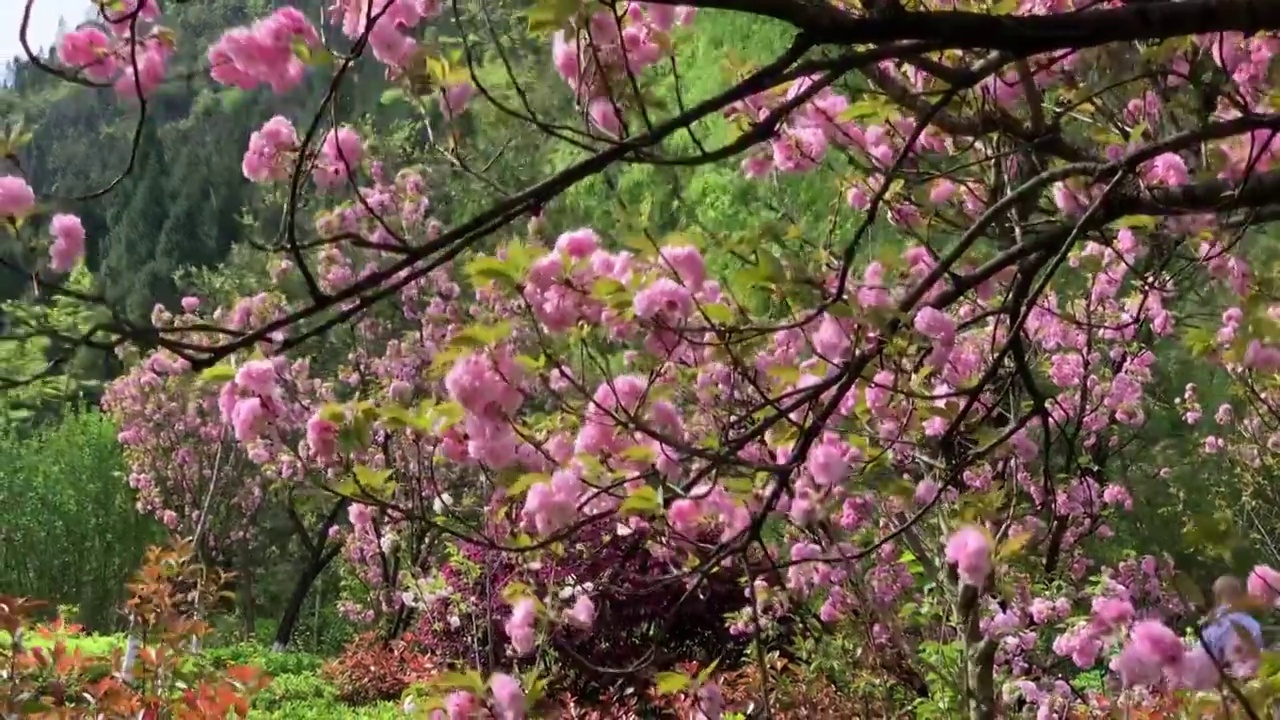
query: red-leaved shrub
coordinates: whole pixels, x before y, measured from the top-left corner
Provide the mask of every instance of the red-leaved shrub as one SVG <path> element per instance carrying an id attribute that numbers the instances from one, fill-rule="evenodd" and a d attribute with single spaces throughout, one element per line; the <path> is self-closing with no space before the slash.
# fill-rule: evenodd
<path id="1" fill-rule="evenodd" d="M 410 633 L 389 642 L 383 641 L 375 632 L 357 637 L 339 657 L 325 666 L 324 674 L 336 686 L 340 700 L 353 705 L 359 705 L 398 699 L 411 684 L 428 681 L 439 672 L 438 664 L 428 655 L 420 650 L 421 645 Z"/>
<path id="2" fill-rule="evenodd" d="M 227 576 L 197 563 L 192 543 L 178 540 L 172 548 L 151 548 L 134 582 L 125 608 L 135 621 L 134 631 L 143 641 L 135 660 L 126 673 L 123 652 L 118 648 L 102 656 L 70 648 L 66 640 L 75 636 L 77 628 L 34 626 L 32 620 L 43 604 L 15 597 L 0 597 L 0 627 L 10 640 L 0 644 L 0 666 L 6 670 L 0 681 L 0 717 L 45 718 L 61 720 L 132 720 L 136 718 L 208 720 L 247 716 L 251 700 L 271 679 L 254 667 L 240 665 L 212 670 L 192 661 L 192 641 L 209 635 L 212 628 L 198 617 L 198 608 L 211 606 L 224 591 Z M 29 647 L 20 637 L 28 633 L 36 636 L 47 635 L 54 639 L 53 648 Z"/>
<path id="3" fill-rule="evenodd" d="M 589 633 L 557 628 L 548 645 L 555 657 L 552 686 L 584 700 L 601 701 L 612 690 L 641 690 L 647 684 L 641 673 L 623 673 L 617 669 L 633 666 L 660 670 L 686 660 L 718 661 L 729 666 L 745 647 L 745 640 L 730 633 L 725 616 L 744 607 L 748 600 L 741 587 L 741 568 L 712 572 L 696 592 L 688 592 L 687 583 L 671 580 L 680 570 L 650 554 L 643 530 L 625 538 L 600 527 L 584 528 L 555 555 L 542 556 L 532 569 L 524 556 L 467 543 L 460 544 L 460 558 L 444 565 L 441 572 L 448 592 L 419 614 L 415 635 L 420 643 L 443 663 L 490 672 L 489 658 L 507 661 L 508 640 L 502 627 L 511 606 L 500 590 L 517 584 L 528 587 L 531 594 L 542 597 L 572 582 L 590 584 L 598 615 Z"/>

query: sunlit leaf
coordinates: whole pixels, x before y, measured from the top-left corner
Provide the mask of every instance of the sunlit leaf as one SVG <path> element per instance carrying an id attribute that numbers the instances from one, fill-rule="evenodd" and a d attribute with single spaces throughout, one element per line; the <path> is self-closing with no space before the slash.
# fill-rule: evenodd
<path id="1" fill-rule="evenodd" d="M 550 476 L 542 473 L 527 473 L 520 476 L 511 486 L 507 488 L 507 495 L 517 497 L 527 492 L 530 488 L 539 483 L 550 482 Z"/>
<path id="2" fill-rule="evenodd" d="M 619 511 L 621 515 L 646 515 L 655 514 L 661 511 L 662 505 L 656 490 L 650 486 L 644 486 L 629 495 L 620 506 Z"/>
<path id="3" fill-rule="evenodd" d="M 405 101 L 408 97 L 402 88 L 392 88 L 385 91 L 381 94 L 379 102 L 383 105 L 391 105 L 396 103 Z"/>
<path id="4" fill-rule="evenodd" d="M 661 672 L 656 675 L 655 682 L 656 688 L 659 694 L 665 695 L 669 695 L 677 693 L 689 688 L 692 684 L 693 680 L 687 675 L 675 672 Z"/>
<path id="5" fill-rule="evenodd" d="M 202 382 L 218 383 L 230 381 L 236 376 L 236 369 L 230 365 L 224 364 L 219 364 L 208 368 L 200 373 L 199 378 Z"/>
<path id="6" fill-rule="evenodd" d="M 529 31 L 534 34 L 547 34 L 552 33 L 564 27 L 568 22 L 581 8 L 581 0 L 538 0 L 527 14 Z"/>

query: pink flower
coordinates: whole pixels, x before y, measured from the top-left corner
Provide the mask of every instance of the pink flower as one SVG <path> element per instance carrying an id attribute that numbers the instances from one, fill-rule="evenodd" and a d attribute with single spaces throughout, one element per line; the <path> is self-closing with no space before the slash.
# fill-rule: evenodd
<path id="1" fill-rule="evenodd" d="M 607 96 L 592 98 L 588 104 L 588 113 L 593 125 L 607 135 L 617 137 L 621 134 L 622 126 L 622 120 L 619 114 L 617 106 L 613 100 Z"/>
<path id="2" fill-rule="evenodd" d="M 675 531 L 690 538 L 698 535 L 698 527 L 702 515 L 697 502 L 686 497 L 673 501 L 667 511 L 667 520 Z"/>
<path id="3" fill-rule="evenodd" d="M 930 191 L 929 198 L 930 204 L 939 205 L 946 203 L 954 196 L 959 187 L 952 181 L 947 179 L 943 179 L 933 183 Z"/>
<path id="4" fill-rule="evenodd" d="M 1161 676 L 1163 668 L 1153 656 L 1145 654 L 1131 645 L 1124 648 L 1110 663 L 1110 668 L 1120 676 L 1121 682 L 1126 687 L 1156 683 Z"/>
<path id="5" fill-rule="evenodd" d="M 372 508 L 366 504 L 355 503 L 348 507 L 348 518 L 354 528 L 366 527 L 372 523 Z"/>
<path id="6" fill-rule="evenodd" d="M 534 627 L 537 611 L 537 607 L 535 601 L 529 598 L 522 598 L 514 604 L 511 615 L 504 625 L 504 630 L 517 654 L 523 656 L 532 653 L 535 647 L 536 635 Z"/>
<path id="7" fill-rule="evenodd" d="M 200 307 L 200 298 L 193 296 L 187 296 L 181 299 L 181 306 L 185 313 L 193 313 Z"/>
<path id="8" fill-rule="evenodd" d="M 634 310 L 638 318 L 650 320 L 659 318 L 669 324 L 688 317 L 694 309 L 692 296 L 689 289 L 668 278 L 660 278 L 636 294 L 633 301 Z"/>
<path id="9" fill-rule="evenodd" d="M 269 360 L 251 360 L 239 368 L 235 376 L 235 384 L 239 387 L 245 389 L 262 397 L 269 397 L 275 394 L 277 379 L 277 372 L 273 363 Z"/>
<path id="10" fill-rule="evenodd" d="M 707 273 L 704 259 L 697 248 L 690 246 L 667 246 L 660 249 L 660 256 L 666 264 L 670 266 L 683 284 L 691 290 L 696 291 L 700 289 L 707 279 Z"/>
<path id="11" fill-rule="evenodd" d="M 51 219 L 50 229 L 55 239 L 49 248 L 50 260 L 50 269 L 55 272 L 64 273 L 72 269 L 85 254 L 85 230 L 79 217 L 69 214 L 57 214 Z"/>
<path id="12" fill-rule="evenodd" d="M 332 459 L 337 453 L 338 426 L 333 422 L 316 414 L 309 419 L 306 426 L 307 444 L 318 459 Z"/>
<path id="13" fill-rule="evenodd" d="M 701 686 L 696 693 L 698 713 L 695 720 L 719 720 L 723 717 L 725 701 L 722 691 L 717 683 L 708 683 Z"/>
<path id="14" fill-rule="evenodd" d="M 290 176 L 293 157 L 299 145 L 299 139 L 292 123 L 284 116 L 274 116 L 259 129 L 252 134 L 242 162 L 242 171 L 247 180 L 258 183 L 284 180 Z"/>
<path id="15" fill-rule="evenodd" d="M 17 217 L 24 216 L 35 206 L 35 196 L 33 190 L 23 178 L 14 176 L 0 176 L 0 217 Z"/>
<path id="16" fill-rule="evenodd" d="M 349 167 L 354 168 L 360 164 L 364 155 L 363 143 L 360 137 L 354 130 L 347 126 L 343 126 L 335 130 L 330 130 L 326 135 L 320 149 L 321 156 L 325 159 L 335 163 L 344 163 Z"/>
<path id="17" fill-rule="evenodd" d="M 1204 647 L 1198 646 L 1185 654 L 1177 669 L 1177 676 L 1179 681 L 1188 688 L 1199 691 L 1207 691 L 1216 688 L 1221 678 L 1217 665 Z"/>
<path id="18" fill-rule="evenodd" d="M 1249 595 L 1269 605 L 1277 603 L 1280 598 L 1280 572 L 1266 565 L 1258 565 L 1250 572 L 1246 584 Z"/>
<path id="19" fill-rule="evenodd" d="M 1187 183 L 1189 179 L 1189 174 L 1184 160 L 1175 153 L 1165 153 L 1151 160 L 1145 171 L 1147 179 L 1152 182 L 1169 185 L 1179 185 Z"/>
<path id="20" fill-rule="evenodd" d="M 504 673 L 496 673 L 490 677 L 489 685 L 493 696 L 493 709 L 497 720 L 524 720 L 526 709 L 525 697 L 518 680 Z"/>
<path id="21" fill-rule="evenodd" d="M 444 91 L 442 99 L 442 109 L 447 118 L 455 118 L 464 112 L 474 95 L 475 87 L 469 82 L 465 81 L 447 87 Z"/>
<path id="22" fill-rule="evenodd" d="M 522 521 L 536 532 L 544 535 L 553 533 L 570 525 L 577 518 L 579 497 L 584 488 L 581 480 L 572 469 L 560 469 L 553 473 L 551 482 L 537 483 L 528 490 L 524 507 L 522 511 Z"/>
<path id="23" fill-rule="evenodd" d="M 945 557 L 949 563 L 956 565 L 962 583 L 981 586 L 992 570 L 992 546 L 990 537 L 982 530 L 973 526 L 965 526 L 953 533 L 946 544 Z"/>
<path id="24" fill-rule="evenodd" d="M 347 126 L 343 126 L 335 130 L 330 130 L 322 143 L 313 174 L 313 179 L 320 188 L 333 189 L 339 187 L 350 177 L 352 171 L 358 168 L 364 156 L 362 140 L 354 130 Z"/>
<path id="25" fill-rule="evenodd" d="M 472 720 L 479 709 L 476 697 L 470 692 L 459 690 L 451 693 L 445 700 L 445 711 L 447 715 L 447 720 Z"/>
<path id="26" fill-rule="evenodd" d="M 838 319 L 828 315 L 824 315 L 817 330 L 813 335 L 811 342 L 815 351 L 823 358 L 829 361 L 835 361 L 844 360 L 851 349 L 852 345 L 849 335 Z"/>
<path id="27" fill-rule="evenodd" d="M 1121 675 L 1122 682 L 1127 686 L 1155 683 L 1165 670 L 1176 670 L 1187 651 L 1177 634 L 1159 621 L 1147 620 L 1136 623 L 1130 633 L 1129 641 L 1119 655 L 1113 660 L 1112 668 Z"/>
<path id="28" fill-rule="evenodd" d="M 1134 609 L 1132 604 L 1126 599 L 1114 597 L 1095 597 L 1092 602 L 1092 622 L 1101 632 L 1106 633 L 1121 627 L 1131 621 L 1134 616 Z"/>
<path id="29" fill-rule="evenodd" d="M 1135 624 L 1130 634 L 1130 642 L 1144 653 L 1152 656 L 1165 665 L 1175 664 L 1185 652 L 1185 647 L 1182 641 L 1176 633 L 1159 621 L 1151 620 L 1144 620 Z"/>
<path id="30" fill-rule="evenodd" d="M 573 606 L 565 612 L 566 619 L 572 624 L 584 630 L 590 630 L 593 626 L 596 615 L 596 609 L 592 600 L 587 595 L 581 595 L 576 600 Z"/>
<path id="31" fill-rule="evenodd" d="M 556 70 L 565 81 L 576 88 L 579 84 L 581 65 L 579 59 L 579 49 L 576 45 L 578 39 L 567 40 L 565 33 L 562 29 L 554 34 L 552 44 L 552 52 L 553 64 Z"/>
<path id="32" fill-rule="evenodd" d="M 955 339 L 956 325 L 955 321 L 934 307 L 925 307 L 916 314 L 914 321 L 914 326 L 916 330 L 926 337 L 940 344 L 949 345 L 953 343 Z"/>
<path id="33" fill-rule="evenodd" d="M 555 245 L 555 251 L 562 256 L 575 260 L 587 258 L 597 251 L 600 247 L 600 240 L 598 235 L 592 230 L 588 228 L 583 228 L 564 233 L 557 238 Z"/>
<path id="34" fill-rule="evenodd" d="M 843 482 L 849 471 L 849 465 L 844 456 L 844 450 L 834 442 L 825 442 L 813 447 L 806 461 L 806 468 L 819 486 L 830 487 L 836 486 Z"/>
<path id="35" fill-rule="evenodd" d="M 920 505 L 927 505 L 932 502 L 937 495 L 940 489 L 937 483 L 932 480 L 926 479 L 917 484 L 914 495 L 914 501 Z"/>
<path id="36" fill-rule="evenodd" d="M 117 67 L 116 60 L 110 52 L 111 41 L 107 34 L 97 27 L 88 26 L 65 34 L 59 42 L 57 49 L 59 60 L 65 65 L 81 71 L 89 79 L 96 82 L 105 82 L 115 74 Z"/>
<path id="37" fill-rule="evenodd" d="M 268 414 L 262 400 L 257 397 L 242 399 L 236 402 L 231 415 L 231 423 L 236 439 L 243 443 L 248 443 L 258 438 L 262 433 L 268 418 Z"/>
<path id="38" fill-rule="evenodd" d="M 212 79 L 218 83 L 250 90 L 262 84 L 269 85 L 277 93 L 287 92 L 297 86 L 305 75 L 306 67 L 295 51 L 295 46 L 313 48 L 320 44 L 318 32 L 302 12 L 292 7 L 284 7 L 249 27 L 238 27 L 227 31 L 208 51 Z"/>

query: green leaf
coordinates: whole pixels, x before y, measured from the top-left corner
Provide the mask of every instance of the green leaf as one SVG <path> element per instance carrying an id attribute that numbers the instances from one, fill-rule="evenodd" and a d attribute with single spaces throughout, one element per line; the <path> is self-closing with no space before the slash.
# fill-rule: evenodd
<path id="1" fill-rule="evenodd" d="M 628 496 L 620 506 L 619 511 L 621 515 L 638 515 L 655 514 L 661 511 L 662 505 L 656 490 L 650 486 L 643 486 Z"/>
<path id="2" fill-rule="evenodd" d="M 661 672 L 656 675 L 656 688 L 659 694 L 664 695 L 671 695 L 689 688 L 692 684 L 692 679 L 688 676 L 684 674 L 675 672 Z"/>
<path id="3" fill-rule="evenodd" d="M 346 410 L 343 405 L 335 403 L 330 403 L 323 406 L 318 413 L 321 418 L 337 424 L 343 423 L 346 419 Z"/>
<path id="4" fill-rule="evenodd" d="M 407 96 L 403 89 L 399 88 L 392 88 L 383 92 L 380 97 L 380 105 L 391 105 L 398 102 L 402 102 L 406 100 Z"/>
<path id="5" fill-rule="evenodd" d="M 540 356 L 536 359 L 526 355 L 519 355 L 514 359 L 524 369 L 532 373 L 536 373 L 546 366 L 546 360 L 544 356 Z"/>
<path id="6" fill-rule="evenodd" d="M 451 340 L 451 345 L 456 347 L 478 349 L 492 347 L 508 337 L 511 333 L 511 324 L 507 322 L 501 322 L 491 326 L 472 326 L 461 331 Z"/>
<path id="7" fill-rule="evenodd" d="M 235 368 L 225 364 L 219 364 L 208 368 L 200 373 L 199 378 L 202 382 L 209 382 L 213 383 L 226 382 L 232 380 L 235 376 L 236 372 Z"/>
<path id="8" fill-rule="evenodd" d="M 702 305 L 702 310 L 711 321 L 722 325 L 726 325 L 732 322 L 734 318 L 733 310 L 727 306 L 720 303 Z"/>
<path id="9" fill-rule="evenodd" d="M 415 417 L 408 409 L 398 406 L 388 406 L 380 409 L 380 417 L 386 423 L 388 427 L 395 429 L 402 429 L 415 426 Z"/>
<path id="10" fill-rule="evenodd" d="M 627 295 L 627 288 L 622 283 L 615 279 L 611 278 L 599 278 L 592 284 L 591 296 L 596 299 L 604 301 L 608 301 L 613 299 L 620 295 Z"/>
<path id="11" fill-rule="evenodd" d="M 538 0 L 528 12 L 528 28 L 531 33 L 538 34 L 547 34 L 552 33 L 563 28 L 568 22 L 581 8 L 581 0 Z"/>
<path id="12" fill-rule="evenodd" d="M 1131 215 L 1122 217 L 1112 223 L 1119 228 L 1130 228 L 1151 229 L 1156 227 L 1159 220 L 1155 217 L 1147 215 Z"/>
<path id="13" fill-rule="evenodd" d="M 393 493 L 396 485 L 389 480 L 394 470 L 389 469 L 377 470 L 358 464 L 354 469 L 355 483 L 357 488 L 371 497 L 382 500 L 388 500 Z"/>
<path id="14" fill-rule="evenodd" d="M 429 432 L 442 433 L 447 431 L 463 419 L 465 411 L 457 402 L 447 402 L 428 408 L 424 413 L 423 421 Z"/>
<path id="15" fill-rule="evenodd" d="M 513 604 L 521 598 L 533 596 L 533 590 L 526 584 L 519 582 L 511 582 L 504 586 L 501 592 L 501 596 L 506 603 Z"/>
<path id="16" fill-rule="evenodd" d="M 652 446 L 636 444 L 623 450 L 619 455 L 622 459 L 637 462 L 654 462 L 657 458 L 657 452 Z"/>
<path id="17" fill-rule="evenodd" d="M 467 690 L 482 696 L 485 692 L 485 682 L 478 672 L 473 670 L 465 672 L 446 672 L 437 676 L 429 682 L 432 686 L 454 690 Z"/>
<path id="18" fill-rule="evenodd" d="M 1024 550 L 1032 538 L 1032 533 L 1024 532 L 1016 535 L 1012 535 L 1002 542 L 997 552 L 998 559 L 1007 560 L 1013 558 Z"/>
<path id="19" fill-rule="evenodd" d="M 781 382 L 787 384 L 793 384 L 798 382 L 801 378 L 802 374 L 798 367 L 792 366 L 774 366 L 767 369 L 767 374 Z"/>
<path id="20" fill-rule="evenodd" d="M 495 282 L 508 287 L 515 288 L 520 284 L 521 276 L 512 263 L 489 256 L 482 256 L 474 259 L 468 263 L 465 270 L 474 285 L 489 282 Z"/>
<path id="21" fill-rule="evenodd" d="M 699 672 L 696 679 L 698 684 L 701 685 L 705 684 L 710 678 L 719 666 L 720 658 L 717 658 Z"/>
<path id="22" fill-rule="evenodd" d="M 527 473 L 520 476 L 507 490 L 508 495 L 513 496 L 519 496 L 524 494 L 533 486 L 539 483 L 550 482 L 550 476 L 543 473 Z"/>

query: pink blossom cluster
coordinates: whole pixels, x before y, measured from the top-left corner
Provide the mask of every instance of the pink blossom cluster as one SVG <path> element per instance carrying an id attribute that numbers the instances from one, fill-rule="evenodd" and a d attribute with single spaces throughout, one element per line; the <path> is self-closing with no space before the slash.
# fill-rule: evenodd
<path id="1" fill-rule="evenodd" d="M 86 233 L 80 218 L 73 214 L 57 213 L 49 221 L 49 232 L 54 238 L 48 249 L 49 259 L 48 268 L 56 273 L 68 273 L 85 255 Z M 11 221 L 24 218 L 34 211 L 36 203 L 35 193 L 25 179 L 17 176 L 0 176 L 0 217 Z"/>
<path id="2" fill-rule="evenodd" d="M 126 0 L 122 2 L 101 6 L 100 11 L 106 30 L 94 25 L 86 25 L 63 35 L 57 44 L 57 57 L 63 65 L 96 83 L 114 83 L 115 90 L 122 97 L 149 96 L 166 77 L 168 62 L 175 49 L 170 31 L 157 24 L 160 18 L 160 9 L 156 0 Z"/>
<path id="3" fill-rule="evenodd" d="M 329 12 L 332 19 L 341 26 L 344 34 L 352 40 L 366 38 L 377 60 L 392 69 L 402 68 L 411 60 L 419 45 L 409 33 L 423 22 L 435 18 L 443 11 L 444 3 L 440 0 L 334 0 Z"/>
<path id="4" fill-rule="evenodd" d="M 10 175 L 0 176 L 0 217 L 11 219 L 24 217 L 32 211 L 36 203 L 35 193 L 26 180 L 21 177 Z"/>
<path id="5" fill-rule="evenodd" d="M 626 2 L 619 7 L 618 14 L 605 10 L 594 12 L 583 26 L 574 25 L 568 30 L 557 31 L 552 41 L 552 60 L 556 71 L 573 90 L 578 104 L 585 107 L 591 124 L 608 135 L 618 136 L 622 133 L 624 110 L 633 104 L 626 99 L 631 90 L 630 78 L 659 62 L 668 54 L 671 44 L 670 33 L 675 27 L 692 23 L 695 12 L 694 7 L 641 2 Z"/>
<path id="6" fill-rule="evenodd" d="M 992 570 L 992 543 L 987 533 L 977 527 L 967 526 L 961 528 L 951 535 L 947 542 L 945 556 L 948 562 L 955 565 L 961 582 L 967 585 L 982 586 Z"/>
<path id="7" fill-rule="evenodd" d="M 275 116 L 269 120 L 258 130 L 252 132 L 242 163 L 242 172 L 247 179 L 257 183 L 286 180 L 290 175 L 292 162 L 299 148 L 299 139 L 293 124 L 284 116 Z"/>
<path id="8" fill-rule="evenodd" d="M 364 150 L 361 138 L 353 129 L 347 126 L 342 126 L 328 132 L 321 143 L 319 154 L 313 174 L 313 178 L 319 188 L 334 189 L 346 183 L 354 171 L 359 168 L 364 156 Z"/>
<path id="9" fill-rule="evenodd" d="M 50 269 L 58 273 L 65 273 L 71 270 L 79 260 L 84 257 L 85 251 L 86 232 L 79 217 L 66 213 L 54 215 L 50 221 L 50 231 L 54 240 L 49 249 Z"/>
<path id="10" fill-rule="evenodd" d="M 846 97 L 826 86 L 802 101 L 818 81 L 817 77 L 804 77 L 793 82 L 783 90 L 777 88 L 754 95 L 730 106 L 724 114 L 728 118 L 749 124 L 766 122 L 775 114 L 785 117 L 777 135 L 767 146 L 760 146 L 749 154 L 742 164 L 744 174 L 750 178 L 762 177 L 773 171 L 786 172 L 799 172 L 811 170 L 818 166 L 830 148 L 859 148 L 880 159 L 886 169 L 894 154 L 893 141 L 884 128 L 874 127 L 864 131 L 845 116 L 851 104 Z M 783 105 L 796 110 L 784 114 Z"/>
<path id="11" fill-rule="evenodd" d="M 208 50 L 208 59 L 211 66 L 210 76 L 218 83 L 247 90 L 266 84 L 276 93 L 287 92 L 301 83 L 307 71 L 307 64 L 301 54 L 314 52 L 322 47 L 319 35 L 310 19 L 298 9 L 291 6 L 284 6 L 249 26 L 230 29 Z"/>
<path id="12" fill-rule="evenodd" d="M 480 716 L 486 706 L 488 711 L 483 717 L 491 717 L 495 720 L 524 720 L 529 709 L 527 699 L 519 680 L 512 676 L 504 673 L 495 673 L 490 676 L 488 683 L 488 697 L 483 699 L 466 690 L 453 691 L 444 698 L 442 709 L 432 710 L 429 716 L 430 720 L 469 720 Z"/>

